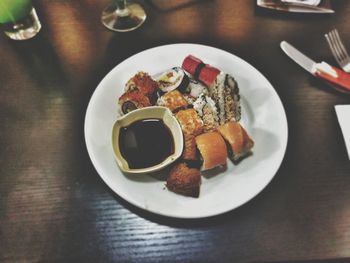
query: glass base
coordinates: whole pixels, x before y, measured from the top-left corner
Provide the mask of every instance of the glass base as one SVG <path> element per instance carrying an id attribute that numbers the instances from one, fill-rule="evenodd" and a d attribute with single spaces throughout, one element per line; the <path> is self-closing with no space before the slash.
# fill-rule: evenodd
<path id="1" fill-rule="evenodd" d="M 126 5 L 126 9 L 121 11 L 117 9 L 116 5 L 110 5 L 103 11 L 101 20 L 104 26 L 113 31 L 122 32 L 126 32 L 131 31 L 139 27 L 143 24 L 146 19 L 146 14 L 143 8 L 139 4 L 133 3 Z"/>
<path id="2" fill-rule="evenodd" d="M 41 28 L 41 24 L 39 20 L 36 12 L 34 8 L 32 8 L 31 12 L 24 18 L 14 23 L 8 23 L 4 25 L 3 26 L 5 34 L 10 38 L 14 40 L 25 40 L 29 39 L 33 37 L 39 32 Z"/>

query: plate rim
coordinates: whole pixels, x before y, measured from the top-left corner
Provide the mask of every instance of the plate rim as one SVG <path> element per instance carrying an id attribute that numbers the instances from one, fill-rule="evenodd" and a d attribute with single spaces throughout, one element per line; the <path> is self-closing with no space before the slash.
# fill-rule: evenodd
<path id="1" fill-rule="evenodd" d="M 287 148 L 289 135 L 289 130 L 286 112 L 281 99 L 274 87 L 266 77 L 256 68 L 248 62 L 240 57 L 223 49 L 207 45 L 192 43 L 175 43 L 171 44 L 162 45 L 143 50 L 132 55 L 122 61 L 113 67 L 100 81 L 94 90 L 89 100 L 84 119 L 84 133 L 85 145 L 90 159 L 98 175 L 114 194 L 118 196 L 128 203 L 142 210 L 153 214 L 171 218 L 186 219 L 194 219 L 207 218 L 216 216 L 227 213 L 236 209 L 249 202 L 261 193 L 270 183 L 279 171 L 285 156 Z M 227 55 L 235 58 L 241 63 L 245 64 L 252 69 L 270 85 L 269 90 L 273 93 L 277 100 L 276 101 L 279 106 L 282 110 L 280 113 L 282 118 L 283 126 L 285 126 L 285 133 L 283 137 L 284 141 L 280 141 L 283 147 L 283 151 L 280 156 L 279 164 L 275 167 L 273 175 L 269 179 L 265 181 L 263 186 L 250 197 L 244 201 L 237 205 L 221 211 L 217 212 L 202 213 L 198 215 L 189 215 L 183 214 L 179 215 L 175 215 L 158 211 L 147 209 L 124 194 L 124 191 L 116 191 L 114 187 L 110 186 L 109 181 L 97 164 L 97 161 L 91 151 L 92 151 L 90 143 L 88 140 L 88 126 L 87 128 L 88 117 L 93 103 L 96 99 L 98 92 L 102 90 L 103 84 L 112 76 L 114 71 L 122 64 L 126 64 L 135 57 L 148 52 L 151 52 L 158 49 L 174 47 L 175 46 L 182 47 L 190 46 L 194 48 L 198 47 L 206 49 L 211 49 L 214 51 L 223 52 Z"/>

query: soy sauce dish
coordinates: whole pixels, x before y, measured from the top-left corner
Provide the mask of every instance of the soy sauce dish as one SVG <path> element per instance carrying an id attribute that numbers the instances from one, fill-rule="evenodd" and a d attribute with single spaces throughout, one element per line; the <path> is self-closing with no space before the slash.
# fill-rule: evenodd
<path id="1" fill-rule="evenodd" d="M 164 168 L 172 163 L 181 156 L 183 149 L 183 135 L 180 125 L 172 113 L 168 108 L 153 106 L 135 110 L 119 118 L 114 124 L 112 134 L 112 142 L 115 158 L 121 170 L 126 173 L 140 174 L 154 172 Z"/>

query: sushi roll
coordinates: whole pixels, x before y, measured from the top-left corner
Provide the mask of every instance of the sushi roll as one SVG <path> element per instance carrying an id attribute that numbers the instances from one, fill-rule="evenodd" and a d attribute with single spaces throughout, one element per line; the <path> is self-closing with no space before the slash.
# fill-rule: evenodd
<path id="1" fill-rule="evenodd" d="M 234 78 L 231 75 L 220 72 L 220 70 L 207 64 L 205 64 L 199 59 L 191 55 L 190 55 L 185 58 L 183 62 L 182 67 L 191 74 L 208 88 L 209 94 L 214 101 L 217 106 L 219 116 L 220 124 L 223 124 L 228 121 L 232 120 L 239 121 L 241 117 L 241 112 L 239 90 L 238 85 Z"/>
<path id="2" fill-rule="evenodd" d="M 202 94 L 193 104 L 193 108 L 195 109 L 202 120 L 203 122 L 204 132 L 210 131 L 218 127 L 219 125 L 219 118 L 217 108 L 214 101 L 209 96 Z"/>
<path id="3" fill-rule="evenodd" d="M 158 78 L 159 88 L 164 92 L 169 92 L 176 89 L 183 93 L 185 92 L 189 83 L 189 78 L 181 67 L 175 67 L 165 72 Z"/>
<path id="4" fill-rule="evenodd" d="M 190 108 L 191 106 L 192 108 L 194 101 L 195 103 L 196 98 L 195 98 L 188 94 L 183 94 L 183 96 L 187 102 Z"/>
<path id="5" fill-rule="evenodd" d="M 226 165 L 227 154 L 227 150 L 225 141 L 219 133 L 215 131 L 211 132 L 203 133 L 195 138 L 197 147 L 198 148 L 203 160 L 202 170 L 207 170 L 212 169 L 218 166 Z"/>
<path id="6" fill-rule="evenodd" d="M 188 134 L 184 134 L 184 147 L 183 152 L 181 157 L 183 160 L 190 161 L 197 161 L 198 159 L 196 147 L 195 136 Z"/>
<path id="7" fill-rule="evenodd" d="M 167 180 L 166 187 L 171 191 L 175 193 L 187 196 L 199 198 L 201 179 L 200 169 L 195 168 L 190 168 L 185 162 L 181 162 L 174 165 L 170 172 L 169 176 Z"/>
<path id="8" fill-rule="evenodd" d="M 146 107 L 151 105 L 149 98 L 141 93 L 137 91 L 132 91 L 134 92 L 125 92 L 119 99 L 118 103 L 120 107 L 120 110 L 122 114 L 126 114 L 136 109 Z"/>
<path id="9" fill-rule="evenodd" d="M 232 120 L 239 121 L 241 117 L 240 97 L 238 85 L 234 78 L 228 74 L 220 73 L 217 77 L 214 82 L 209 89 L 210 96 L 215 102 L 218 107 L 218 112 L 220 121 L 220 125 Z"/>
<path id="10" fill-rule="evenodd" d="M 180 124 L 183 132 L 184 140 L 184 147 L 183 152 L 181 158 L 186 161 L 192 161 L 196 162 L 198 159 L 197 150 L 195 140 L 195 136 L 203 132 L 203 122 L 199 117 L 194 109 L 183 110 L 178 112 L 175 116 Z"/>
<path id="11" fill-rule="evenodd" d="M 221 134 L 228 144 L 229 156 L 233 161 L 237 161 L 245 156 L 250 153 L 252 148 L 254 145 L 253 141 L 247 133 L 246 131 L 238 122 L 230 121 L 219 127 L 218 128 L 219 133 Z"/>
<path id="12" fill-rule="evenodd" d="M 172 112 L 180 110 L 185 108 L 188 106 L 188 102 L 187 101 L 181 93 L 177 90 L 175 90 L 166 93 L 160 97 L 157 101 L 157 105 L 159 106 L 163 106 L 169 108 Z"/>
<path id="13" fill-rule="evenodd" d="M 129 80 L 126 84 L 125 88 L 125 92 L 128 92 L 137 91 L 142 94 L 148 97 L 153 105 L 154 101 L 155 103 L 156 95 L 156 91 L 157 91 L 159 87 L 158 82 L 152 79 L 147 73 L 143 72 L 139 72 Z"/>
<path id="14" fill-rule="evenodd" d="M 198 81 L 193 79 L 190 79 L 188 87 L 188 92 L 190 96 L 194 98 L 198 98 L 200 95 L 204 94 L 204 95 L 208 94 L 208 90 L 207 87 L 202 84 Z"/>
<path id="15" fill-rule="evenodd" d="M 195 136 L 201 134 L 203 131 L 203 122 L 194 109 L 185 109 L 187 110 L 182 110 L 178 112 L 175 116 L 178 121 L 179 122 L 181 127 L 184 134 L 185 135 L 190 135 Z"/>

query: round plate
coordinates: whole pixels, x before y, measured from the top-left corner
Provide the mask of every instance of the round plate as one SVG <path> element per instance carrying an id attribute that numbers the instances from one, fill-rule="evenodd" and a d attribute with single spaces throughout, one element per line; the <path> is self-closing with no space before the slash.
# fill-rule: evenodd
<path id="1" fill-rule="evenodd" d="M 279 97 L 270 83 L 261 73 L 248 63 L 236 56 L 220 49 L 196 44 L 174 44 L 153 48 L 139 53 L 125 60 L 108 73 L 98 86 L 90 100 L 85 117 L 85 138 L 88 152 L 92 162 L 99 174 L 105 182 L 114 192 L 127 201 L 136 206 L 154 213 L 167 216 L 181 218 L 199 218 L 217 215 L 235 209 L 250 200 L 266 187 L 276 173 L 283 159 L 287 144 L 288 130 L 285 112 Z M 150 175 L 126 175 L 121 172 L 114 158 L 111 137 L 113 125 L 118 116 L 117 101 L 124 91 L 125 83 L 139 71 L 144 71 L 153 76 L 175 66 L 181 66 L 183 60 L 189 54 L 193 55 L 231 75 L 237 80 L 240 89 L 242 112 L 242 118 L 241 122 L 255 142 L 252 155 L 246 158 L 236 165 L 228 160 L 227 171 L 207 178 L 203 176 L 199 198 L 181 196 L 167 190 L 165 186 L 165 181 Z"/>

